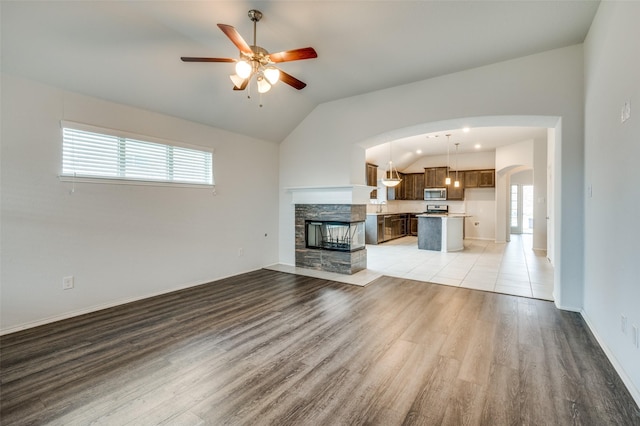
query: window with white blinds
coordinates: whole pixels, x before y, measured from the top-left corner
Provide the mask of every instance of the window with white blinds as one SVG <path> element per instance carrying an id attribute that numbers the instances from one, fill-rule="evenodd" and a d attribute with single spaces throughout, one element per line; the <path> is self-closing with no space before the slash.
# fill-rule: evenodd
<path id="1" fill-rule="evenodd" d="M 88 126 L 63 123 L 62 129 L 63 139 L 62 176 L 148 182 L 180 183 L 185 184 L 213 185 L 213 159 L 210 151 L 142 140 L 124 135 L 119 132 L 100 129 L 93 131 L 87 130 Z"/>

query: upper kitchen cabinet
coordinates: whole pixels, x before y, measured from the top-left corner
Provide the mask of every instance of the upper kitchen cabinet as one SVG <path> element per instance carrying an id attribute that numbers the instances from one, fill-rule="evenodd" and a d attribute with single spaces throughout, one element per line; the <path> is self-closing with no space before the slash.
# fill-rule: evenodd
<path id="1" fill-rule="evenodd" d="M 423 200 L 424 194 L 424 173 L 410 173 L 404 175 L 403 186 L 403 192 L 404 196 L 403 199 L 408 200 Z"/>
<path id="2" fill-rule="evenodd" d="M 469 170 L 463 172 L 464 174 L 465 188 L 477 188 L 479 183 L 479 171 L 477 170 Z"/>
<path id="3" fill-rule="evenodd" d="M 377 187 L 377 180 L 378 166 L 370 163 L 366 163 L 366 182 L 367 186 Z M 373 190 L 370 194 L 370 199 L 377 199 L 377 190 Z"/>
<path id="4" fill-rule="evenodd" d="M 447 167 L 434 167 L 430 168 L 425 168 L 424 177 L 424 182 L 425 188 L 441 188 L 445 187 L 445 179 L 447 175 Z"/>
<path id="5" fill-rule="evenodd" d="M 454 185 L 456 178 L 456 172 L 451 170 L 450 175 L 452 183 L 447 187 L 447 200 L 464 200 L 465 176 L 465 172 L 458 172 L 457 177 L 458 181 L 460 182 L 460 186 L 456 188 Z"/>
<path id="6" fill-rule="evenodd" d="M 491 169 L 486 170 L 472 170 L 464 171 L 464 187 L 468 189 L 469 188 L 486 188 L 495 187 L 495 170 Z"/>
<path id="7" fill-rule="evenodd" d="M 486 188 L 491 187 L 495 187 L 495 170 L 480 170 L 479 173 L 479 182 L 478 187 Z"/>

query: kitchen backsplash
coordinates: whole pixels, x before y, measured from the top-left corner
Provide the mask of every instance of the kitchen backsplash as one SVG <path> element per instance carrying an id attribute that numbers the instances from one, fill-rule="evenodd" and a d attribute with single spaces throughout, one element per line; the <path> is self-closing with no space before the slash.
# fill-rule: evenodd
<path id="1" fill-rule="evenodd" d="M 398 201 L 388 201 L 384 204 L 377 204 L 377 200 L 372 200 L 376 203 L 369 203 L 367 206 L 367 213 L 374 213 L 380 212 L 387 213 L 421 213 L 425 211 L 427 203 L 426 201 L 400 200 Z M 427 204 L 448 205 L 450 213 L 465 213 L 465 201 L 434 201 Z"/>

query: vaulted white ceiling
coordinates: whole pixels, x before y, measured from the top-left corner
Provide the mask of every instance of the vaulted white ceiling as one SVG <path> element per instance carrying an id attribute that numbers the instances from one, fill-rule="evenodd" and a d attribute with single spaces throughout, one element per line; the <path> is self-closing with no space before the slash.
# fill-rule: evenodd
<path id="1" fill-rule="evenodd" d="M 69 90 L 202 123 L 269 141 L 280 142 L 319 104 L 330 101 L 583 42 L 598 6 L 597 1 L 477 1 L 65 1 L 1 1 L 2 71 L 23 76 Z M 258 92 L 253 90 L 253 99 L 247 99 L 246 92 L 233 91 L 229 75 L 233 73 L 233 63 L 182 63 L 179 56 L 237 57 L 239 52 L 215 24 L 232 24 L 251 45 L 253 26 L 246 13 L 253 8 L 261 10 L 264 15 L 257 28 L 257 44 L 272 52 L 310 46 L 316 49 L 319 58 L 280 64 L 283 70 L 308 84 L 301 92 L 281 83 L 262 97 L 263 107 L 259 107 Z"/>

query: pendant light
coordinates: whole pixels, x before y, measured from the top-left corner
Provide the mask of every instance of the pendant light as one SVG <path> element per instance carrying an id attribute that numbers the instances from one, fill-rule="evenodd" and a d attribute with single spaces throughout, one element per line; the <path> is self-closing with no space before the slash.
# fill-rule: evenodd
<path id="1" fill-rule="evenodd" d="M 458 149 L 459 143 L 455 143 L 456 152 L 455 153 L 455 157 L 456 175 L 454 185 L 455 188 L 459 188 L 460 187 L 460 183 L 458 179 Z"/>
<path id="2" fill-rule="evenodd" d="M 450 151 L 449 149 L 450 145 L 449 141 L 451 134 L 446 134 L 447 138 L 447 175 L 445 181 L 445 185 L 450 185 L 451 183 L 451 179 L 449 174 L 450 166 Z"/>
<path id="3" fill-rule="evenodd" d="M 398 170 L 393 167 L 392 158 L 392 142 L 389 142 L 389 150 L 390 154 L 389 157 L 390 159 L 388 164 L 388 168 L 389 169 L 385 170 L 384 176 L 381 180 L 382 184 L 387 187 L 394 187 L 398 185 L 402 180 L 399 176 Z"/>

